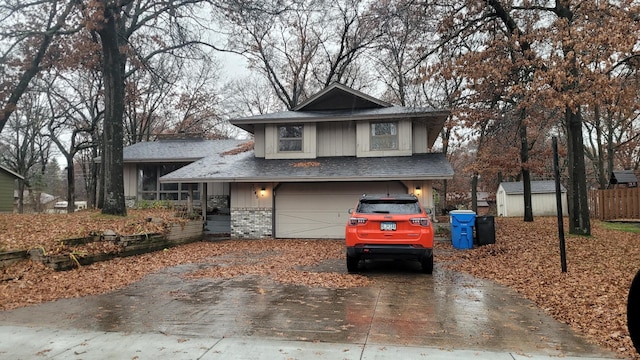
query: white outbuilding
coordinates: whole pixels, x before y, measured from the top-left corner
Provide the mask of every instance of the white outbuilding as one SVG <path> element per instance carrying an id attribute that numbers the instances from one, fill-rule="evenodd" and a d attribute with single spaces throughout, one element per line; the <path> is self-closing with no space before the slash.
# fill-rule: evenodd
<path id="1" fill-rule="evenodd" d="M 524 216 L 524 187 L 522 182 L 502 182 L 499 186 L 496 196 L 498 216 L 511 217 L 515 217 Z M 531 181 L 532 195 L 532 208 L 534 216 L 557 216 L 557 210 L 555 188 L 555 181 Z M 567 190 L 561 185 L 561 196 L 563 216 L 567 216 Z"/>

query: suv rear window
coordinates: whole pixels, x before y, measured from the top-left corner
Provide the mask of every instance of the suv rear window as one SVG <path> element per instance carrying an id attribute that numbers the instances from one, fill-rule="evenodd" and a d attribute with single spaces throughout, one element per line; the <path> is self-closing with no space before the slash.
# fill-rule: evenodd
<path id="1" fill-rule="evenodd" d="M 418 202 L 414 200 L 366 200 L 360 202 L 356 210 L 357 213 L 370 214 L 378 213 L 387 214 L 417 214 L 422 213 Z"/>

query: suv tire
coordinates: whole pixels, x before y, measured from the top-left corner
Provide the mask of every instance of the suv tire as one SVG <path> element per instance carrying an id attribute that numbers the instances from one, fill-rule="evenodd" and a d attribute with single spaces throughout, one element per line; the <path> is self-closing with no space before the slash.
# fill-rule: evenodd
<path id="1" fill-rule="evenodd" d="M 426 274 L 432 274 L 433 272 L 433 255 L 429 256 L 426 256 L 421 259 L 422 272 Z"/>
<path id="2" fill-rule="evenodd" d="M 349 273 L 357 272 L 358 271 L 359 257 L 353 256 L 349 256 L 347 253 L 346 257 L 347 269 Z"/>

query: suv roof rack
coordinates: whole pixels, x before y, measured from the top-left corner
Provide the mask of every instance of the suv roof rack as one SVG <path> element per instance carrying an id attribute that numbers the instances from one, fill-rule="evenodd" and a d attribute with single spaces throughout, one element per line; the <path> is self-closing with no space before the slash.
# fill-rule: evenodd
<path id="1" fill-rule="evenodd" d="M 361 200 L 369 200 L 388 199 L 409 200 L 414 200 L 418 198 L 413 194 L 364 194 L 361 196 Z"/>

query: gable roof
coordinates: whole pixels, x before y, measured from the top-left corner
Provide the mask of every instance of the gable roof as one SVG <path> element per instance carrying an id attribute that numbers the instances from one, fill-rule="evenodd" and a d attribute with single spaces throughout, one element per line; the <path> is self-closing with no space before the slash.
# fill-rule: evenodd
<path id="1" fill-rule="evenodd" d="M 0 166 L 0 171 L 3 171 L 16 178 L 23 180 L 24 178 L 24 177 L 9 169 L 1 165 Z"/>
<path id="2" fill-rule="evenodd" d="M 375 108 L 390 107 L 391 104 L 375 98 L 341 84 L 334 82 L 321 91 L 311 97 L 294 108 L 293 111 L 320 111 L 335 110 L 358 109 L 368 109 Z"/>
<path id="3" fill-rule="evenodd" d="M 431 153 L 400 157 L 327 157 L 312 159 L 272 159 L 256 158 L 252 150 L 237 155 L 217 156 L 210 156 L 194 163 L 181 168 L 160 178 L 160 182 L 190 182 L 201 181 L 224 182 L 284 182 L 347 181 L 422 180 L 449 179 L 453 178 L 453 170 L 443 153 Z"/>
<path id="4" fill-rule="evenodd" d="M 423 108 L 395 106 L 360 92 L 338 83 L 333 83 L 292 110 L 241 118 L 231 119 L 230 123 L 254 135 L 256 125 L 263 124 L 292 124 L 326 122 L 343 121 L 383 121 L 403 119 L 410 119 L 426 123 L 430 135 L 428 141 L 432 146 L 450 113 L 450 110 L 438 110 L 431 108 Z"/>
<path id="5" fill-rule="evenodd" d="M 246 142 L 246 140 L 213 140 L 191 139 L 183 139 L 179 140 L 162 140 L 150 142 L 142 142 L 123 148 L 123 157 L 124 163 L 155 162 L 174 163 L 193 162 L 208 156 L 220 154 L 235 148 L 241 144 Z"/>
<path id="6" fill-rule="evenodd" d="M 638 181 L 637 177 L 636 176 L 632 170 L 618 170 L 612 172 L 610 180 L 610 184 L 622 184 L 637 183 Z"/>
<path id="7" fill-rule="evenodd" d="M 538 194 L 555 193 L 555 181 L 551 180 L 545 180 L 541 181 L 531 181 L 531 190 L 532 194 Z M 513 195 L 524 194 L 524 187 L 523 182 L 502 182 L 499 186 L 503 188 L 503 189 L 507 195 Z M 566 188 L 561 185 L 561 192 L 566 192 Z"/>

